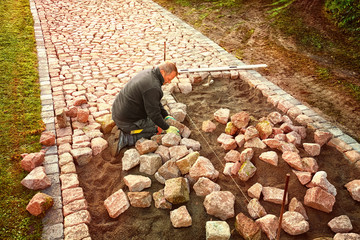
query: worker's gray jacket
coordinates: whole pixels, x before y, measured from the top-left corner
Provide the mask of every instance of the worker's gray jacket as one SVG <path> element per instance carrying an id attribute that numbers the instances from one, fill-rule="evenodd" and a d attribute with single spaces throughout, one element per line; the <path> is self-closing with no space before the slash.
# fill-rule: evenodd
<path id="1" fill-rule="evenodd" d="M 161 87 L 164 82 L 163 76 L 162 76 L 158 67 L 157 68 L 144 70 L 140 72 L 129 81 L 116 97 L 112 107 L 112 116 L 115 123 L 119 122 L 133 123 L 139 120 L 149 118 L 158 126 L 164 130 L 168 129 L 169 125 L 163 119 L 168 115 L 167 111 L 163 107 L 160 101 L 163 96 L 163 93 Z"/>

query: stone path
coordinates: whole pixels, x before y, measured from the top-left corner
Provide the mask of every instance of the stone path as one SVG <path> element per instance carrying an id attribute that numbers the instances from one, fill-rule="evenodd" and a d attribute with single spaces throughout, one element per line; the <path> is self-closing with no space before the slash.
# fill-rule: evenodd
<path id="1" fill-rule="evenodd" d="M 88 228 L 85 223 L 89 215 L 78 202 L 83 202 L 84 196 L 78 182 L 75 168 L 69 168 L 69 164 L 73 164 L 74 159 L 70 153 L 72 149 L 88 148 L 94 150 L 95 146 L 90 143 L 92 139 L 102 137 L 97 119 L 110 113 L 112 101 L 120 90 L 137 71 L 160 64 L 164 57 L 164 42 L 167 43 L 167 59 L 177 63 L 179 69 L 189 68 L 245 65 L 206 37 L 161 7 L 149 0 L 30 0 L 30 5 L 33 16 L 38 56 L 42 106 L 42 116 L 48 130 L 57 134 L 57 145 L 52 147 L 47 151 L 44 164 L 46 172 L 52 181 L 52 186 L 42 191 L 54 197 L 55 206 L 49 211 L 44 219 L 43 239 L 69 239 L 75 236 L 85 239 L 90 239 Z M 287 111 L 289 106 L 296 107 L 302 113 L 298 118 L 303 124 L 331 132 L 335 137 L 331 142 L 337 149 L 345 154 L 351 163 L 360 168 L 360 144 L 298 101 L 255 71 L 248 71 L 211 73 L 215 76 L 237 78 L 238 75 L 252 86 L 261 90 L 268 99 L 281 110 Z M 60 129 L 56 123 L 56 114 L 63 109 L 84 113 L 85 121 L 80 121 L 76 114 L 70 119 L 71 123 L 68 127 Z M 195 74 L 179 76 L 179 83 L 188 83 L 202 76 Z"/>

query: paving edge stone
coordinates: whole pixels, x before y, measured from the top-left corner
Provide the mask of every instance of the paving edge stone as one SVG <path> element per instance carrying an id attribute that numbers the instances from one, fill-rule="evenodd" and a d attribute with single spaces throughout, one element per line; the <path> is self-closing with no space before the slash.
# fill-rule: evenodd
<path id="1" fill-rule="evenodd" d="M 40 22 L 36 6 L 34 0 L 29 0 L 31 14 L 32 13 L 34 25 L 38 63 L 39 79 L 40 83 L 42 112 L 41 115 L 46 127 L 47 131 L 55 132 L 54 110 L 52 98 L 51 85 L 49 80 L 47 56 Z M 53 185 L 49 188 L 42 191 L 43 192 L 50 195 L 55 201 L 54 207 L 50 209 L 42 220 L 43 226 L 42 239 L 53 239 L 60 240 L 64 239 L 64 233 L 62 204 L 61 191 L 55 189 L 61 189 L 58 187 L 56 188 L 57 184 L 56 181 L 52 181 Z M 51 147 L 47 150 L 44 163 L 47 170 L 47 174 L 51 173 L 51 179 L 59 179 L 58 162 L 57 149 L 56 145 Z"/>

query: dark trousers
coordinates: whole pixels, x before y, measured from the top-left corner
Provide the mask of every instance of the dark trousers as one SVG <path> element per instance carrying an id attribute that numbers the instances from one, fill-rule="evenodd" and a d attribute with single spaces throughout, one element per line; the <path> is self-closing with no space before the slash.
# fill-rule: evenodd
<path id="1" fill-rule="evenodd" d="M 134 137 L 135 142 L 141 138 L 145 138 L 149 139 L 150 138 L 157 133 L 157 127 L 153 121 L 151 119 L 147 118 L 148 119 L 142 119 L 132 123 L 126 122 L 122 122 L 116 121 L 116 124 L 119 129 L 125 133 L 130 135 Z M 135 130 L 139 130 L 142 129 L 142 131 L 138 133 L 130 133 Z"/>

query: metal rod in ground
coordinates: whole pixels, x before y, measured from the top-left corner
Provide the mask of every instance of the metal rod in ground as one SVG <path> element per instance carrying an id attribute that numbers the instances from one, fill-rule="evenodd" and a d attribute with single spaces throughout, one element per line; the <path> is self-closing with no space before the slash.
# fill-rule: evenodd
<path id="1" fill-rule="evenodd" d="M 279 220 L 279 224 L 277 234 L 277 238 L 275 239 L 279 240 L 280 238 L 281 227 L 283 215 L 286 201 L 287 192 L 289 180 L 290 175 L 288 172 L 286 175 L 286 179 L 284 192 L 282 204 L 281 209 Z"/>
<path id="2" fill-rule="evenodd" d="M 254 65 L 248 65 L 232 66 L 216 67 L 210 68 L 206 68 L 188 69 L 182 69 L 178 70 L 178 72 L 179 74 L 184 73 L 203 72 L 223 71 L 238 70 L 245 70 L 250 69 L 267 67 L 267 65 L 265 64 L 258 64 Z"/>
<path id="3" fill-rule="evenodd" d="M 164 42 L 164 63 L 166 60 L 166 42 Z"/>

